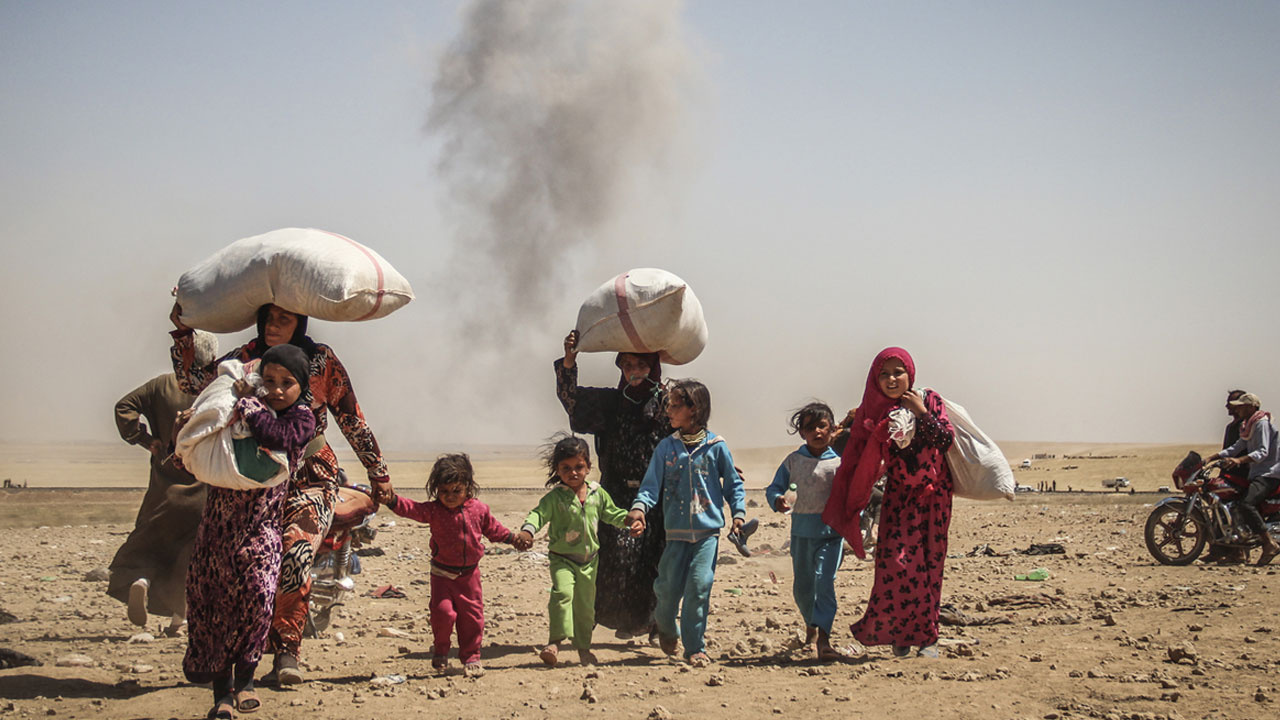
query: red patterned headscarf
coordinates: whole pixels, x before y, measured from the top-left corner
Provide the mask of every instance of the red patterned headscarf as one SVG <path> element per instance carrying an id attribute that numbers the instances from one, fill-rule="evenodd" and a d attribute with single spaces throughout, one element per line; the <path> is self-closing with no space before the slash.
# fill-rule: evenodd
<path id="1" fill-rule="evenodd" d="M 857 410 L 839 468 L 835 476 L 830 497 L 822 515 L 822 520 L 848 541 L 857 557 L 865 558 L 859 521 L 860 514 L 867 506 L 874 486 L 880 475 L 888 445 L 888 413 L 900 403 L 890 398 L 880 390 L 878 379 L 880 371 L 889 359 L 899 359 L 907 370 L 910 387 L 914 388 L 916 369 L 912 358 L 904 348 L 891 347 L 883 350 L 876 356 L 868 372 L 862 401 Z"/>

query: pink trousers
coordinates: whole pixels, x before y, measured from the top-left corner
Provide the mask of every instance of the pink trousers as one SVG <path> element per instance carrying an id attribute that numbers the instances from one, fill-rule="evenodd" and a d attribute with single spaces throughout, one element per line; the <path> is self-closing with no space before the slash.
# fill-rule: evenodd
<path id="1" fill-rule="evenodd" d="M 431 578 L 430 618 L 434 639 L 433 656 L 445 657 L 451 648 L 451 636 L 456 625 L 460 659 L 464 664 L 479 660 L 484 625 L 483 602 L 480 571 L 478 567 L 453 579 L 433 574 Z"/>

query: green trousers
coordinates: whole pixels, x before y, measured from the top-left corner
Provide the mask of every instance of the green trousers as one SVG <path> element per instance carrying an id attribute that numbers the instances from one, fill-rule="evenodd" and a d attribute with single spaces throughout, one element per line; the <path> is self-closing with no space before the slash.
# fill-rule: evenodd
<path id="1" fill-rule="evenodd" d="M 594 558 L 586 564 L 580 564 L 562 556 L 551 554 L 549 560 L 552 583 L 548 608 L 550 624 L 549 643 L 554 644 L 568 637 L 576 649 L 589 649 L 595 622 L 596 581 L 598 558 Z"/>

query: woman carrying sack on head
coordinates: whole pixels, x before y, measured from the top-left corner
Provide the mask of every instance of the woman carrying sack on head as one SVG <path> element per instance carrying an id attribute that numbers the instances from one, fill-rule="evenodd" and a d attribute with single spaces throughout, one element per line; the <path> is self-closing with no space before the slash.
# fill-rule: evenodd
<path id="1" fill-rule="evenodd" d="M 869 370 L 864 390 L 822 520 L 848 540 L 858 558 L 864 557 L 859 518 L 882 471 L 886 476 L 875 555 L 874 583 L 864 616 L 850 627 L 854 637 L 864 645 L 891 645 L 894 656 L 905 657 L 915 645 L 923 657 L 937 657 L 938 620 L 943 572 L 952 507 L 952 479 L 945 456 L 955 437 L 941 397 L 931 390 L 915 391 L 915 365 L 907 350 L 890 347 L 878 353 Z"/>
<path id="2" fill-rule="evenodd" d="M 335 453 L 326 440 L 327 414 L 331 413 L 345 438 L 366 470 L 378 501 L 386 501 L 393 493 L 387 467 L 376 440 L 361 411 L 345 368 L 329 346 L 315 342 L 306 334 L 307 317 L 267 303 L 258 309 L 256 338 L 221 358 L 245 362 L 262 357 L 272 346 L 294 344 L 308 356 L 309 381 L 303 388 L 304 398 L 315 417 L 315 435 L 303 453 L 302 464 L 291 477 L 283 511 L 283 554 L 269 648 L 275 655 L 272 669 L 263 683 L 296 684 L 304 679 L 298 661 L 303 632 L 309 611 L 312 561 L 332 522 L 337 495 L 339 466 Z M 175 303 L 170 318 L 175 326 L 171 355 L 175 372 L 183 390 L 196 395 L 216 377 L 218 361 L 202 366 L 195 365 L 192 329 L 181 322 L 181 306 Z"/>

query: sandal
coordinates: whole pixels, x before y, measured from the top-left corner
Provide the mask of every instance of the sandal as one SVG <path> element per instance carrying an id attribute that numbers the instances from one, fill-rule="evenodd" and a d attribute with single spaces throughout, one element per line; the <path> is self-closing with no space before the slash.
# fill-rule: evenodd
<path id="1" fill-rule="evenodd" d="M 704 652 L 700 652 L 694 654 L 688 658 L 688 661 L 691 666 L 695 668 L 701 668 L 709 666 L 712 662 L 710 657 Z"/>
<path id="2" fill-rule="evenodd" d="M 233 694 L 234 705 L 236 710 L 244 714 L 250 714 L 256 712 L 261 706 L 261 701 L 255 690 L 251 689 L 245 689 Z"/>
<path id="3" fill-rule="evenodd" d="M 1263 546 L 1261 554 L 1256 562 L 1256 566 L 1259 567 L 1267 566 L 1272 560 L 1280 554 L 1280 546 L 1272 545 L 1271 547 Z"/>
<path id="4" fill-rule="evenodd" d="M 920 647 L 916 654 L 920 657 L 936 659 L 940 657 L 938 647 L 936 643 Z"/>
<path id="5" fill-rule="evenodd" d="M 911 650 L 910 646 L 904 646 L 892 645 L 892 653 L 894 657 L 905 657 L 909 655 Z"/>
<path id="6" fill-rule="evenodd" d="M 231 696 L 227 696 L 217 700 L 206 716 L 207 720 L 231 720 L 234 716 L 232 710 L 234 706 L 234 702 Z"/>

